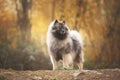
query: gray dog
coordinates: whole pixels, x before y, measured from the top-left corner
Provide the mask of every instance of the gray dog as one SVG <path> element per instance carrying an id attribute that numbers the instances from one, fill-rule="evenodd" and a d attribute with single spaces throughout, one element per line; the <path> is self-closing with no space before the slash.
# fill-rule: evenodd
<path id="1" fill-rule="evenodd" d="M 65 21 L 62 21 L 54 20 L 49 26 L 47 34 L 47 41 L 48 53 L 50 57 L 53 67 L 53 71 L 54 70 L 58 68 L 58 64 L 59 60 L 63 60 L 63 66 L 64 68 L 68 68 L 73 67 L 73 63 L 76 63 L 81 71 L 82 70 L 83 70 L 84 55 L 83 52 L 81 38 L 80 33 L 74 30 L 69 31 L 71 30 L 69 28 L 66 24 Z"/>

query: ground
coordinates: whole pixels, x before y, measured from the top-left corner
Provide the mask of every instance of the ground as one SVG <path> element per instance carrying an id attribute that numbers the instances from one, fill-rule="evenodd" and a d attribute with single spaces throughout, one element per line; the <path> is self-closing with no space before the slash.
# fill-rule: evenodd
<path id="1" fill-rule="evenodd" d="M 91 70 L 85 70 L 81 72 L 82 71 L 76 70 L 58 70 L 54 71 L 50 70 L 45 70 L 29 71 L 22 71 L 8 70 L 0 69 L 0 80 L 120 80 L 120 69 L 107 69 Z"/>

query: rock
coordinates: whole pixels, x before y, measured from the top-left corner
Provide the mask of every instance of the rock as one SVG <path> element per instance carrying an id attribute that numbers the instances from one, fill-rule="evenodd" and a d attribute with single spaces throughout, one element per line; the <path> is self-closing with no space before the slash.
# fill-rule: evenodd
<path id="1" fill-rule="evenodd" d="M 34 76 L 32 80 L 42 80 L 42 77 L 38 76 Z"/>

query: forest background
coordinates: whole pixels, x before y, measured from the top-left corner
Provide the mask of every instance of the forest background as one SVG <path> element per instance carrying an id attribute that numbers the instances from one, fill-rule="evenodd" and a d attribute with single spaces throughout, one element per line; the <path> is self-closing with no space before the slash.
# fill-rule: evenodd
<path id="1" fill-rule="evenodd" d="M 120 68 L 120 0 L 0 0 L 0 68 L 9 69 L 9 68 L 17 70 L 29 70 L 48 69 L 52 69 L 52 66 L 49 57 L 47 53 L 46 44 L 46 33 L 50 22 L 55 19 L 61 20 L 65 20 L 68 25 L 70 29 L 74 29 L 80 32 L 82 36 L 83 40 L 83 46 L 85 55 L 85 59 L 84 68 L 86 69 L 90 69 L 111 68 Z"/>

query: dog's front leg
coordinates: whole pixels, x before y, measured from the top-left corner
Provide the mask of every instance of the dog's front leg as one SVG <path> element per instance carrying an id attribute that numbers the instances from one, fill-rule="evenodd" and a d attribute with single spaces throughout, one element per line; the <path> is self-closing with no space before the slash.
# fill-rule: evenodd
<path id="1" fill-rule="evenodd" d="M 68 68 L 73 67 L 73 61 L 72 57 L 70 53 L 66 53 L 68 54 L 63 54 L 63 66 L 64 68 Z"/>
<path id="2" fill-rule="evenodd" d="M 50 58 L 52 63 L 53 69 L 54 70 L 56 70 L 58 67 L 58 61 L 55 60 L 54 56 L 51 55 Z"/>

